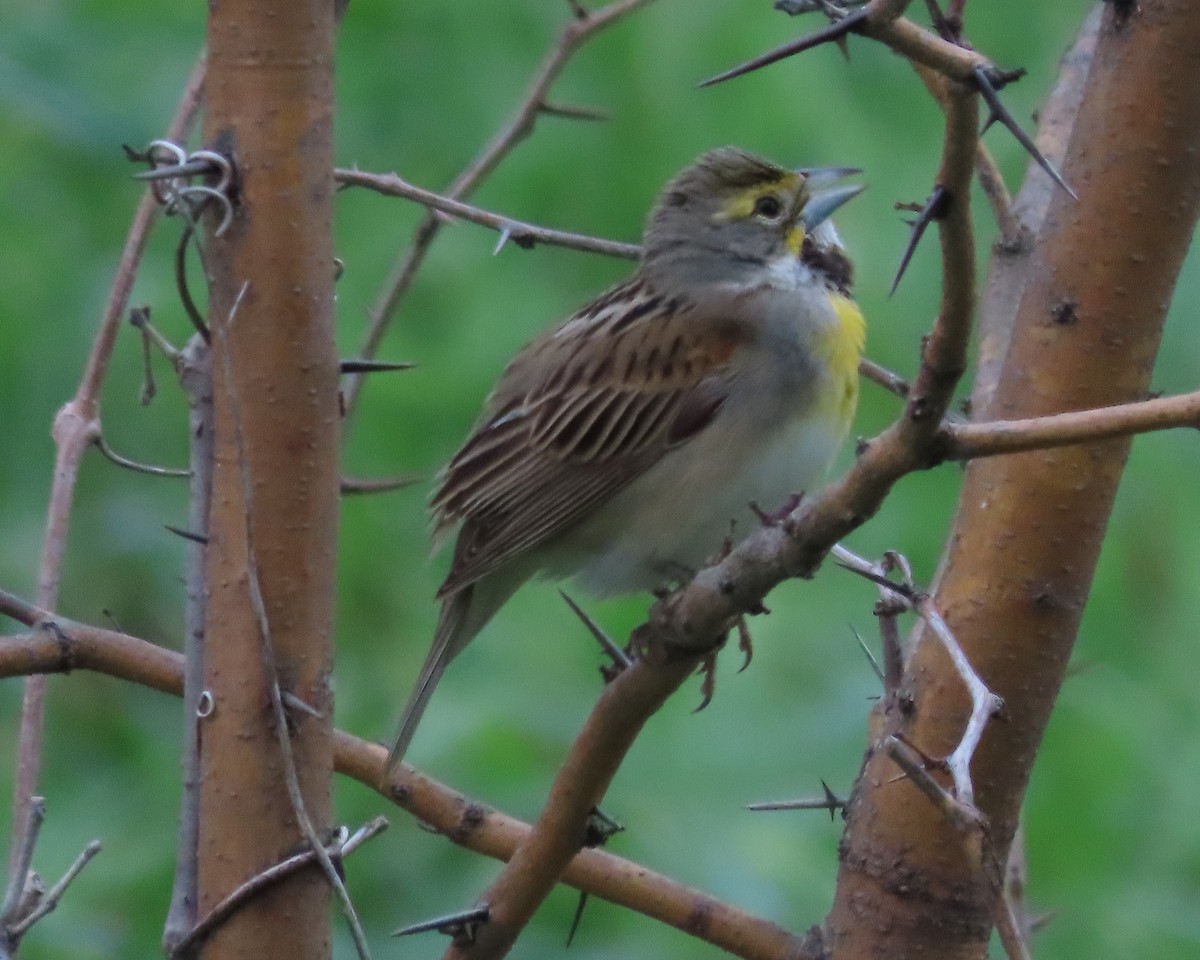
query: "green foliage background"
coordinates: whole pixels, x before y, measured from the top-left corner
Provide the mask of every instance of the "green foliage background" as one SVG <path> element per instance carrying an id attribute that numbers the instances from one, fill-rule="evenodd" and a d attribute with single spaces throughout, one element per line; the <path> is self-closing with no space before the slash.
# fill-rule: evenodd
<path id="1" fill-rule="evenodd" d="M 710 91 L 695 82 L 818 24 L 787 19 L 760 2 L 662 0 L 585 48 L 553 91 L 555 100 L 611 110 L 605 124 L 546 118 L 477 196 L 479 203 L 533 221 L 630 240 L 664 179 L 704 149 L 730 141 L 793 164 L 861 165 L 871 189 L 838 217 L 855 258 L 873 358 L 908 374 L 937 302 L 937 245 L 926 243 L 897 296 L 884 296 L 907 234 L 892 202 L 923 199 L 938 165 L 940 116 L 903 60 L 854 38 L 850 63 L 829 47 Z M 1028 796 L 1032 902 L 1060 914 L 1036 942 L 1039 956 L 1200 956 L 1200 758 L 1195 656 L 1200 613 L 1196 435 L 1179 433 L 1137 440 L 1077 650 L 1081 668 L 1064 689 Z M 107 0 L 14 0 L 3 12 L 0 55 L 0 585 L 31 596 L 52 459 L 49 426 L 82 370 L 137 192 L 119 148 L 160 134 L 203 34 L 204 6 Z M 756 661 L 738 676 L 736 653 L 724 655 L 715 703 L 698 716 L 693 683 L 650 723 L 611 791 L 605 810 L 628 826 L 611 849 L 799 930 L 821 918 L 831 901 L 839 826 L 817 813 L 748 814 L 746 802 L 848 789 L 861 759 L 866 715 L 877 685 L 853 639 L 851 625 L 873 641 L 872 590 L 834 568 L 776 591 L 773 616 L 755 621 Z M 56 913 L 27 939 L 27 959 L 155 956 L 172 870 L 181 721 L 176 700 L 81 672 L 52 680 L 44 788 L 51 810 L 36 866 L 54 878 L 92 836 L 106 845 Z M 420 368 L 372 381 L 347 436 L 347 470 L 358 475 L 418 471 L 430 477 L 462 437 L 505 358 L 533 334 L 627 271 L 626 264 L 554 249 L 492 251 L 494 234 L 463 224 L 445 230 L 383 350 Z M 444 186 L 512 110 L 568 7 L 552 0 L 497 3 L 355 0 L 339 37 L 337 161 Z M 597 650 L 548 585 L 529 585 L 448 673 L 409 758 L 453 786 L 517 816 L 533 818 L 556 766 L 599 689 Z M 337 723 L 364 736 L 386 739 L 431 636 L 442 558 L 427 562 L 425 483 L 406 492 L 344 502 L 337 635 Z M 70 617 L 104 622 L 172 646 L 180 639 L 182 542 L 162 529 L 185 521 L 183 484 L 124 472 L 91 455 L 82 472 L 60 609 Z M 350 861 L 348 880 L 379 956 L 437 957 L 439 940 L 389 941 L 391 928 L 468 905 L 497 868 L 394 814 L 393 829 Z M 976 3 L 967 6 L 970 39 L 1004 66 L 1026 65 L 1030 76 L 1004 94 L 1017 116 L 1030 121 L 1082 16 L 1085 3 Z M 338 198 L 339 343 L 351 355 L 382 279 L 421 212 L 404 202 L 349 191 Z M 140 345 L 123 330 L 104 397 L 104 432 L 116 449 L 141 460 L 178 465 L 187 457 L 183 404 L 159 361 L 160 395 L 149 409 L 139 407 Z M 956 467 L 904 480 L 879 517 L 850 540 L 860 553 L 902 548 L 925 580 L 933 573 L 957 491 Z M 593 900 L 571 953 L 576 957 L 715 957 L 720 952 L 635 915 Z M 1155 381 L 1167 393 L 1200 386 L 1200 268 L 1186 265 Z M 160 227 L 133 296 L 176 341 L 187 334 L 168 263 L 179 223 Z M 560 956 L 576 897 L 558 890 L 516 951 L 528 958 Z M 14 680 L 0 687 L 0 771 L 11 770 L 20 690 Z M 362 786 L 338 782 L 338 818 L 354 825 L 386 807 Z M 896 413 L 895 400 L 866 385 L 857 430 L 870 435 Z M 617 636 L 638 623 L 647 603 L 640 598 L 590 607 Z M 1027 160 L 998 128 L 986 137 L 1015 189 Z M 977 205 L 982 262 L 994 231 L 984 204 Z M 340 929 L 337 956 L 352 955 Z"/>

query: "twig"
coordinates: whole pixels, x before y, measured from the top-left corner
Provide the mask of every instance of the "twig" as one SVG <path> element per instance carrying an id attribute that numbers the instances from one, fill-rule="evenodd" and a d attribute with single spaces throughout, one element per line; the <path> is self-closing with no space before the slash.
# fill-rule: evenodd
<path id="1" fill-rule="evenodd" d="M 943 618 L 931 602 L 927 594 L 915 590 L 908 584 L 892 584 L 886 577 L 889 565 L 871 563 L 838 544 L 830 550 L 840 564 L 878 584 L 883 592 L 923 619 L 948 653 L 956 671 L 966 687 L 971 698 L 972 710 L 958 743 L 945 762 L 953 777 L 957 799 L 965 805 L 973 806 L 974 791 L 970 775 L 970 764 L 988 721 L 1002 706 L 1000 699 L 988 689 L 966 657 Z M 887 658 L 891 685 L 886 691 L 893 694 L 898 685 L 898 649 Z M 896 563 L 902 563 L 907 575 L 907 564 L 897 556 Z M 898 638 L 892 640 L 898 648 Z"/>
<path id="2" fill-rule="evenodd" d="M 749 960 L 777 960 L 780 956 L 801 960 L 819 955 L 806 949 L 804 941 L 775 924 L 680 884 L 671 878 L 599 849 L 583 849 L 575 856 L 562 876 L 564 882 L 615 904 L 622 905 Z M 531 831 L 527 824 L 486 807 L 403 765 L 384 779 L 386 748 L 339 731 L 334 732 L 334 768 L 392 801 L 457 844 L 495 859 L 508 860 Z M 0 638 L 0 677 L 78 669 L 93 670 L 177 696 L 182 692 L 183 657 L 179 653 L 115 631 L 55 617 L 55 630 Z M 45 621 L 49 613 L 0 589 L 0 613 L 33 627 Z"/>
<path id="3" fill-rule="evenodd" d="M 19 912 L 32 866 L 32 861 L 41 827 L 45 819 L 46 809 L 45 798 L 33 796 L 26 808 L 27 814 L 26 819 L 19 827 L 19 833 L 14 833 L 14 859 L 7 886 L 2 908 L 0 908 L 0 931 L 11 931 L 11 926 L 20 920 Z"/>
<path id="4" fill-rule="evenodd" d="M 945 459 L 962 460 L 1079 444 L 1161 430 L 1184 427 L 1200 429 L 1200 390 L 1191 393 L 1099 408 L 1018 420 L 947 424 L 943 428 L 945 446 L 940 452 Z"/>
<path id="5" fill-rule="evenodd" d="M 996 906 L 996 927 L 1000 940 L 1009 960 L 1033 960 L 1029 944 L 1032 927 L 1026 896 L 1027 864 L 1025 853 L 1025 842 L 1023 826 L 1019 823 L 1010 846 L 1007 862 L 1005 866 L 1003 890 Z"/>
<path id="6" fill-rule="evenodd" d="M 97 433 L 92 443 L 108 460 L 117 465 L 131 471 L 155 476 L 175 478 L 187 478 L 190 474 L 190 470 L 161 467 L 132 460 L 115 452 L 101 434 Z"/>
<path id="7" fill-rule="evenodd" d="M 174 946 L 169 956 L 178 957 L 200 942 L 237 910 L 267 889 L 318 860 L 317 851 L 310 848 L 285 859 L 255 875 L 225 896 Z M 389 825 L 386 817 L 378 816 L 348 836 L 345 828 L 341 828 L 341 837 L 327 847 L 321 846 L 329 859 L 340 861 L 368 840 L 386 830 Z"/>
<path id="8" fill-rule="evenodd" d="M 1027 234 L 1013 211 L 1011 196 L 1000 171 L 989 151 L 981 142 L 977 148 L 976 171 L 977 179 L 995 218 L 1000 236 L 997 242 L 1002 250 L 1014 253 L 1026 240 Z"/>
<path id="9" fill-rule="evenodd" d="M 974 806 L 954 796 L 942 787 L 925 769 L 925 758 L 920 755 L 908 744 L 895 735 L 889 735 L 884 742 L 884 750 L 914 785 L 929 797 L 949 822 L 962 832 L 982 827 L 982 815 Z"/>
<path id="10" fill-rule="evenodd" d="M 197 333 L 176 359 L 176 372 L 189 408 L 189 459 L 191 479 L 189 484 L 188 547 L 185 578 L 183 707 L 182 790 L 171 899 L 163 930 L 163 951 L 172 957 L 182 952 L 179 944 L 196 922 L 198 906 L 198 850 L 200 811 L 200 701 L 204 684 L 204 644 L 207 595 L 205 578 L 213 470 L 214 419 L 211 352 L 207 341 Z"/>
<path id="11" fill-rule="evenodd" d="M 58 412 L 53 427 L 56 455 L 38 574 L 37 603 L 47 610 L 56 607 L 77 474 L 85 450 L 99 431 L 99 397 L 115 341 L 146 242 L 157 215 L 157 204 L 149 188 L 140 200 L 130 226 L 93 345 L 74 397 Z M 25 682 L 18 739 L 13 816 L 13 826 L 26 822 L 26 809 L 38 786 L 44 718 L 45 677 L 31 676 Z M 193 68 L 166 134 L 175 139 L 185 138 L 194 123 L 202 91 L 205 61 L 202 54 Z M 10 868 L 17 851 L 10 850 Z"/>
<path id="12" fill-rule="evenodd" d="M 904 378 L 868 358 L 864 357 L 859 360 L 859 374 L 899 397 L 906 398 L 910 392 L 911 386 Z"/>
<path id="13" fill-rule="evenodd" d="M 974 669 L 941 615 L 927 598 L 917 605 L 916 611 L 925 621 L 945 649 L 960 677 L 968 688 L 972 705 L 971 713 L 958 745 L 946 760 L 955 784 L 957 797 L 961 802 L 974 805 L 974 791 L 970 775 L 970 764 L 989 719 L 1002 708 L 1002 701 L 985 684 Z"/>
<path id="14" fill-rule="evenodd" d="M 242 488 L 246 561 L 246 585 L 257 625 L 260 647 L 274 719 L 274 724 L 288 795 L 296 821 L 340 902 L 360 960 L 370 960 L 370 952 L 365 935 L 349 894 L 309 816 L 298 778 L 287 717 L 282 698 L 270 624 L 262 594 L 256 559 L 253 517 L 253 491 L 241 423 L 240 407 L 233 373 L 228 334 L 240 305 L 249 288 L 248 280 L 241 287 L 231 307 L 226 323 L 213 325 L 222 341 L 221 350 L 233 436 Z"/>
<path id="15" fill-rule="evenodd" d="M 341 480 L 340 490 L 343 495 L 362 495 L 393 491 L 406 488 L 420 482 L 423 478 L 417 474 L 405 474 L 394 477 L 374 478 L 369 479 L 365 478 L 345 477 Z"/>
<path id="16" fill-rule="evenodd" d="M 707 86 L 737 77 L 846 36 L 850 32 L 859 33 L 881 42 L 912 61 L 925 65 L 951 78 L 966 81 L 970 79 L 972 71 L 977 64 L 988 64 L 986 58 L 924 30 L 901 16 L 907 3 L 894 0 L 872 0 L 872 2 L 809 36 L 790 42 L 704 81 L 700 86 Z"/>
<path id="17" fill-rule="evenodd" d="M 636 260 L 640 253 L 639 245 L 617 242 L 582 234 L 542 227 L 496 214 L 410 184 L 395 174 L 376 174 L 352 169 L 338 169 L 334 171 L 335 180 L 347 186 L 364 187 L 386 195 L 406 198 L 443 212 L 498 231 L 519 246 L 529 248 L 540 242 L 576 250 Z"/>
<path id="18" fill-rule="evenodd" d="M 55 909 L 71 883 L 85 867 L 103 848 L 99 840 L 93 840 L 87 844 L 57 883 L 41 898 L 36 907 L 26 917 L 11 928 L 10 933 L 15 938 L 20 938 L 37 922 Z"/>
<path id="19" fill-rule="evenodd" d="M 547 111 L 547 96 L 551 87 L 567 63 L 579 48 L 601 31 L 637 9 L 648 4 L 652 0 L 616 0 L 601 9 L 589 12 L 574 2 L 572 20 L 565 24 L 539 66 L 523 98 L 510 119 L 446 190 L 447 198 L 459 200 L 468 197 L 474 190 L 520 142 L 529 136 L 539 115 Z M 371 314 L 367 334 L 359 355 L 370 358 L 375 355 L 396 309 L 408 291 L 442 225 L 436 213 L 432 209 L 416 228 L 406 251 L 397 262 Z M 354 376 L 346 386 L 346 409 L 349 415 L 355 410 L 364 380 Z"/>

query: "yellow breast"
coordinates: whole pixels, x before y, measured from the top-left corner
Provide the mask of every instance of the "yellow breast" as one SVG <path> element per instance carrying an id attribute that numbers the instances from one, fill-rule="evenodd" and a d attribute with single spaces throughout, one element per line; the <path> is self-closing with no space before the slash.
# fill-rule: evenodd
<path id="1" fill-rule="evenodd" d="M 818 348 L 825 353 L 832 385 L 827 401 L 835 415 L 847 429 L 854 415 L 858 397 L 858 371 L 859 361 L 865 344 L 866 326 L 863 315 L 855 303 L 843 295 L 830 293 L 830 301 L 838 321 L 824 333 Z"/>

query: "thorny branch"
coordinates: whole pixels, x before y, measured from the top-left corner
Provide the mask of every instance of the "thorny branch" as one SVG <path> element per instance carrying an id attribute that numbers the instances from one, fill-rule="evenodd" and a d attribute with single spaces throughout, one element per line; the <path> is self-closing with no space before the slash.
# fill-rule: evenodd
<path id="1" fill-rule="evenodd" d="M 498 231 L 502 234 L 496 252 L 508 241 L 527 248 L 542 243 L 581 251 L 634 260 L 640 256 L 640 246 L 577 233 L 557 230 L 506 217 L 456 200 L 450 196 L 438 194 L 408 183 L 396 174 L 376 174 L 363 171 L 335 169 L 335 179 L 347 186 L 359 186 L 387 195 L 403 197 L 437 210 Z M 903 378 L 865 357 L 860 363 L 860 374 L 900 397 L 907 396 L 909 386 Z"/>
<path id="2" fill-rule="evenodd" d="M 233 890 L 214 906 L 170 951 L 170 957 L 186 956 L 188 951 L 224 922 L 232 913 L 270 887 L 306 866 L 318 861 L 319 857 L 316 849 L 311 848 L 292 856 L 264 870 Z M 334 842 L 326 848 L 322 845 L 327 857 L 338 864 L 366 841 L 376 836 L 388 827 L 387 819 L 379 815 L 350 835 L 343 826 Z"/>
<path id="3" fill-rule="evenodd" d="M 532 133 L 539 114 L 544 113 L 560 116 L 579 116 L 579 111 L 549 103 L 547 97 L 554 82 L 573 55 L 587 42 L 603 30 L 653 0 L 618 0 L 590 12 L 576 0 L 568 0 L 573 17 L 565 24 L 537 70 L 525 95 L 511 118 L 445 191 L 448 199 L 461 200 L 470 195 L 479 185 L 515 147 Z M 397 262 L 372 312 L 361 356 L 372 357 L 377 351 L 392 317 L 416 276 L 432 243 L 439 232 L 442 221 L 431 209 L 415 229 L 408 248 Z M 346 385 L 346 410 L 351 413 L 355 408 L 364 382 L 363 376 L 353 376 Z M 586 119 L 595 119 L 594 113 Z"/>
<path id="4" fill-rule="evenodd" d="M 32 860 L 46 812 L 45 800 L 41 797 L 32 797 L 27 807 L 27 820 L 15 828 L 15 859 L 0 912 L 0 960 L 9 960 L 14 957 L 22 937 L 40 919 L 55 909 L 69 885 L 101 848 L 99 841 L 92 840 L 78 856 L 63 876 L 49 891 L 45 890 L 41 877 L 32 870 Z"/>
<path id="5" fill-rule="evenodd" d="M 257 567 L 254 530 L 253 488 L 242 429 L 240 405 L 232 368 L 231 351 L 227 339 L 239 306 L 250 286 L 247 280 L 238 292 L 225 323 L 216 325 L 216 331 L 221 340 L 221 350 L 234 444 L 242 487 L 245 543 L 246 583 L 258 630 L 258 637 L 273 715 L 273 725 L 279 749 L 288 795 L 296 821 L 314 856 L 340 901 L 360 960 L 370 960 L 370 950 L 355 908 L 343 881 L 309 815 L 298 777 L 288 721 L 283 701 L 270 624 Z"/>
<path id="6" fill-rule="evenodd" d="M 48 610 L 56 608 L 79 465 L 88 447 L 100 434 L 99 399 L 112 351 L 148 236 L 157 218 L 157 205 L 152 191 L 147 188 L 134 214 L 87 363 L 74 397 L 59 410 L 52 429 L 56 453 L 38 573 L 37 597 L 39 605 Z M 25 680 L 17 753 L 17 766 L 14 789 L 13 831 L 28 820 L 28 811 L 38 784 L 44 721 L 45 677 L 32 675 Z M 206 63 L 202 54 L 193 68 L 166 134 L 173 139 L 184 139 L 196 121 Z M 9 868 L 12 873 L 19 855 L 16 833 L 10 846 Z"/>
<path id="7" fill-rule="evenodd" d="M 562 881 L 693 935 L 720 948 L 754 960 L 777 960 L 781 957 L 799 957 L 800 939 L 773 923 L 740 910 L 660 874 L 599 849 L 584 849 L 571 861 Z M 89 669 L 177 696 L 182 692 L 183 657 L 174 651 L 116 631 L 59 618 L 0 589 L 0 612 L 36 630 L 31 633 L 0 638 L 0 677 Z M 529 826 L 460 794 L 404 764 L 383 782 L 386 748 L 339 731 L 334 734 L 335 769 L 384 796 L 459 845 L 496 859 L 507 860 L 529 832 Z"/>
<path id="8" fill-rule="evenodd" d="M 571 249 L 636 260 L 641 251 L 637 245 L 605 240 L 587 235 L 551 229 L 495 214 L 459 201 L 450 196 L 444 196 L 410 184 L 396 174 L 376 174 L 355 170 L 337 169 L 334 178 L 343 185 L 368 188 L 382 194 L 410 199 L 436 210 L 496 230 L 502 234 L 497 250 L 510 240 L 519 247 L 529 248 L 541 242 Z"/>
<path id="9" fill-rule="evenodd" d="M 978 108 L 975 93 L 964 86 L 953 90 L 947 104 L 945 142 L 937 182 L 948 198 L 944 214 L 938 222 L 943 262 L 942 303 L 902 417 L 866 447 L 848 473 L 837 483 L 804 502 L 778 525 L 765 526 L 747 538 L 720 563 L 699 572 L 690 582 L 653 605 L 648 622 L 634 632 L 632 641 L 641 654 L 633 665 L 609 683 L 564 761 L 533 831 L 480 900 L 489 907 L 489 919 L 471 944 L 453 943 L 445 960 L 481 960 L 504 956 L 579 848 L 587 813 L 599 803 L 619 765 L 644 723 L 707 655 L 718 649 L 739 615 L 759 609 L 767 592 L 788 577 L 811 573 L 840 538 L 867 520 L 878 508 L 897 479 L 921 466 L 924 451 L 935 441 L 956 384 L 963 371 L 974 300 L 974 250 L 969 211 L 969 189 L 976 157 Z"/>

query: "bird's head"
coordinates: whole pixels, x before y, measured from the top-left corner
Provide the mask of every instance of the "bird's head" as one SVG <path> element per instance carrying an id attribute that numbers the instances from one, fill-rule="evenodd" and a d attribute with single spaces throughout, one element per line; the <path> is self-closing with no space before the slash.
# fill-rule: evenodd
<path id="1" fill-rule="evenodd" d="M 765 266 L 790 256 L 811 265 L 815 273 L 829 273 L 832 285 L 843 288 L 849 285 L 849 265 L 829 216 L 863 189 L 862 185 L 830 186 L 855 170 L 848 168 L 786 169 L 740 148 L 724 147 L 706 153 L 667 184 L 650 214 L 644 236 L 643 266 L 654 274 L 688 283 L 731 282 L 753 278 Z"/>

